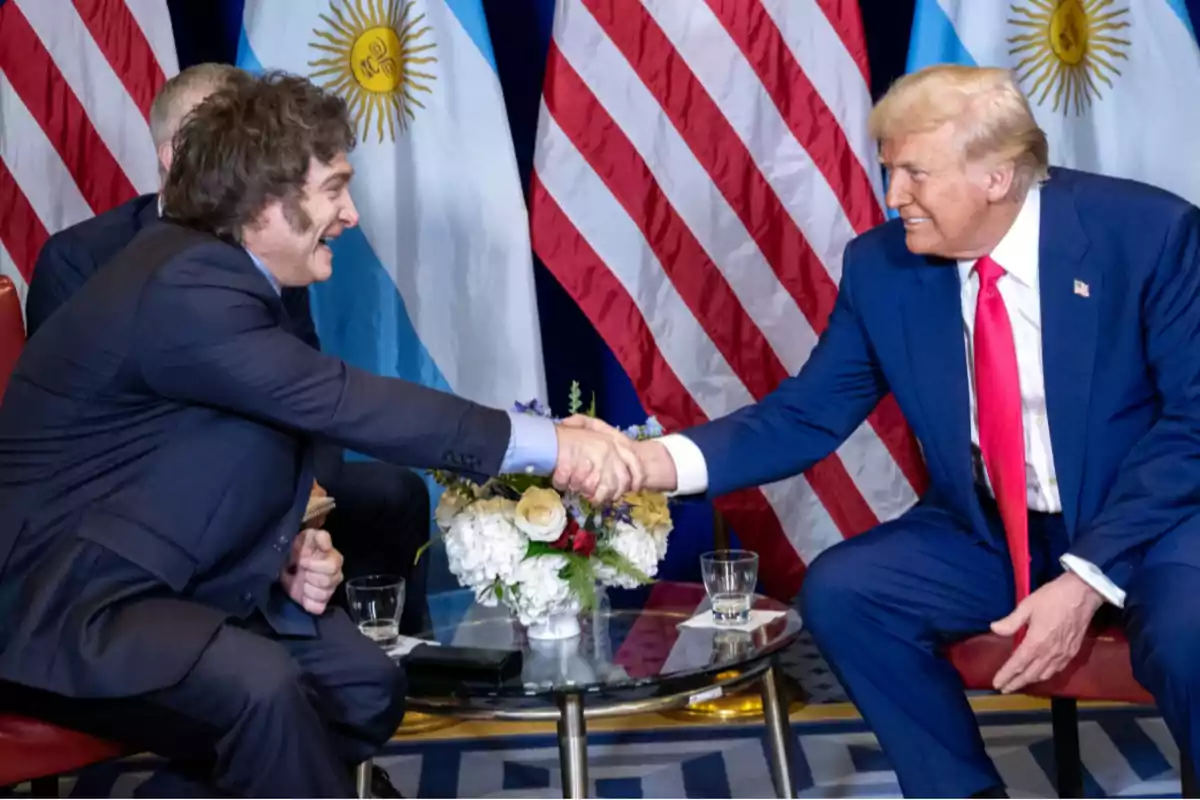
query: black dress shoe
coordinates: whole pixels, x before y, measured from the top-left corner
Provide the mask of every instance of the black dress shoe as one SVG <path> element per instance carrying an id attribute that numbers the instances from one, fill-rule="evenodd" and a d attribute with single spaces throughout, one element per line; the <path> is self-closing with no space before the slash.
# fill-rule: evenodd
<path id="1" fill-rule="evenodd" d="M 393 785 L 387 772 L 379 766 L 372 764 L 372 770 L 370 792 L 370 797 L 375 798 L 402 798 L 403 796 Z"/>

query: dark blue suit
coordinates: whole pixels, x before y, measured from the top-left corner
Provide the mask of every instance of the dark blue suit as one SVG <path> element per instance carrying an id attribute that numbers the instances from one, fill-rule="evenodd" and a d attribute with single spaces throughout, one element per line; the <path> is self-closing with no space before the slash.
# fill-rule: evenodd
<path id="1" fill-rule="evenodd" d="M 226 787 L 245 793 L 296 796 L 350 792 L 345 762 L 363 759 L 390 736 L 403 712 L 403 673 L 336 608 L 314 619 L 284 596 L 277 585 L 312 484 L 313 435 L 388 461 L 480 473 L 498 471 L 510 437 L 509 415 L 440 392 L 359 371 L 300 342 L 280 298 L 243 249 L 166 222 L 147 228 L 41 327 L 21 356 L 0 408 L 0 672 L 0 679 L 47 693 L 35 707 L 38 714 L 174 756 L 207 757 L 222 767 Z"/>
<path id="2" fill-rule="evenodd" d="M 835 449 L 889 390 L 894 393 L 926 456 L 932 485 L 917 507 L 899 519 L 829 550 L 810 566 L 800 600 L 806 623 L 889 754 L 907 794 L 961 796 L 998 783 L 954 671 L 936 653 L 940 643 L 985 630 L 1014 607 L 1013 582 L 1003 532 L 990 498 L 978 488 L 973 466 L 959 273 L 954 263 L 911 254 L 898 220 L 857 237 L 846 250 L 840 293 L 830 324 L 803 370 L 760 403 L 688 433 L 707 457 L 710 494 L 717 495 L 799 473 Z M 1137 677 L 1154 694 L 1174 735 L 1196 762 L 1200 755 L 1200 602 L 1194 590 L 1200 574 L 1200 211 L 1175 197 L 1144 185 L 1056 169 L 1043 187 L 1039 251 L 1044 375 L 1052 447 L 1063 508 L 1062 515 L 1030 515 L 1035 586 L 1062 573 L 1057 560 L 1066 551 L 1092 562 L 1128 593 L 1125 608 Z"/>
<path id="3" fill-rule="evenodd" d="M 328 442 L 318 441 L 314 457 L 315 478 L 339 506 L 325 524 L 345 558 L 344 572 L 347 578 L 382 572 L 401 574 L 407 581 L 402 630 L 415 634 L 428 625 L 427 582 L 427 558 L 414 566 L 416 552 L 429 538 L 429 494 L 423 481 L 415 472 L 398 465 L 365 461 L 345 462 L 342 449 Z M 27 333 L 32 337 L 52 315 L 82 287 L 85 282 L 129 244 L 140 231 L 159 222 L 158 195 L 146 194 L 54 234 L 39 253 L 26 301 Z M 315 349 L 321 349 L 311 313 L 308 288 L 284 288 L 280 294 L 294 334 Z M 344 589 L 338 589 L 337 603 L 345 603 Z"/>

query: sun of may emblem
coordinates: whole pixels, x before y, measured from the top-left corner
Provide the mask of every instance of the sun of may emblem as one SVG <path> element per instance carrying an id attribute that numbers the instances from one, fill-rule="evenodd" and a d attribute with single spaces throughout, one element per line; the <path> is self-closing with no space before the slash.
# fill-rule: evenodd
<path id="1" fill-rule="evenodd" d="M 314 28 L 315 39 L 309 46 L 325 55 L 308 63 L 314 70 L 309 76 L 344 97 L 356 126 L 368 137 L 374 121 L 380 142 L 384 139 L 385 119 L 390 138 L 395 141 L 397 124 L 402 130 L 414 116 L 414 107 L 424 108 L 416 93 L 432 93 L 429 83 L 437 78 L 421 70 L 438 60 L 429 53 L 436 45 L 425 39 L 432 27 L 422 24 L 425 14 L 413 15 L 414 0 L 330 0 L 330 14 L 320 14 L 325 29 Z"/>
<path id="2" fill-rule="evenodd" d="M 1015 16 L 1009 23 L 1024 31 L 1007 39 L 1013 47 L 1009 53 L 1023 58 L 1014 69 L 1031 100 L 1040 105 L 1053 96 L 1053 111 L 1081 113 L 1093 100 L 1102 97 L 1098 81 L 1112 87 L 1110 76 L 1122 74 L 1116 65 L 1117 60 L 1126 60 L 1130 42 L 1126 37 L 1128 7 L 1116 7 L 1115 0 L 1025 0 L 1009 7 Z"/>

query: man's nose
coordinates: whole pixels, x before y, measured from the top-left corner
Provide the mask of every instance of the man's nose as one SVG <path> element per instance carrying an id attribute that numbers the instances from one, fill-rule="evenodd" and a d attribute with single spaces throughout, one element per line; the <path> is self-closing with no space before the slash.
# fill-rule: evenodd
<path id="1" fill-rule="evenodd" d="M 346 204 L 341 213 L 340 219 L 346 227 L 355 227 L 359 221 L 359 214 L 353 199 L 347 199 Z"/>
<path id="2" fill-rule="evenodd" d="M 888 208 L 895 210 L 906 204 L 910 198 L 910 195 L 907 184 L 907 180 L 903 175 L 903 173 L 889 172 L 887 176 L 887 191 L 885 197 L 885 202 Z"/>

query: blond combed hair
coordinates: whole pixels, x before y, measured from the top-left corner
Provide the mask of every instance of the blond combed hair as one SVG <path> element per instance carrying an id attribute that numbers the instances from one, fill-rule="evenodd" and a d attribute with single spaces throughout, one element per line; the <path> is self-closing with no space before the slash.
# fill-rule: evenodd
<path id="1" fill-rule="evenodd" d="M 180 126 L 182 119 L 195 103 L 197 94 L 206 94 L 221 88 L 245 72 L 236 67 L 221 63 L 199 63 L 183 70 L 164 83 L 152 103 L 149 116 L 152 139 L 157 148 L 171 141 Z"/>
<path id="2" fill-rule="evenodd" d="M 871 136 L 877 141 L 892 140 L 908 135 L 935 130 L 948 123 L 954 125 L 962 156 L 967 160 L 993 159 L 1014 164 L 1013 195 L 1022 195 L 1032 186 L 1048 177 L 1049 159 L 1047 138 L 1036 122 L 1029 104 L 1008 70 L 954 65 L 934 65 L 902 77 L 894 83 L 871 112 L 868 123 Z"/>

